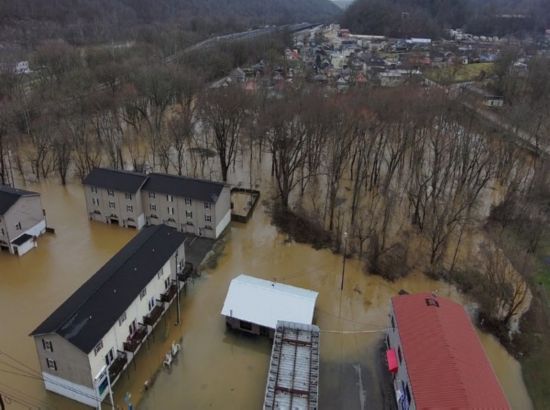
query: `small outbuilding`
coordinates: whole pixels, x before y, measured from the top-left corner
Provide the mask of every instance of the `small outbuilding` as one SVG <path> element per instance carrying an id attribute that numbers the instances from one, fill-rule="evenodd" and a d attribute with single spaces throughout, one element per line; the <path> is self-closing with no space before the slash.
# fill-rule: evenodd
<path id="1" fill-rule="evenodd" d="M 257 278 L 242 274 L 232 280 L 225 300 L 221 314 L 226 317 L 226 323 L 229 328 L 242 330 L 248 333 L 273 337 L 278 321 L 286 321 L 311 325 L 313 321 L 314 310 L 318 292 Z"/>

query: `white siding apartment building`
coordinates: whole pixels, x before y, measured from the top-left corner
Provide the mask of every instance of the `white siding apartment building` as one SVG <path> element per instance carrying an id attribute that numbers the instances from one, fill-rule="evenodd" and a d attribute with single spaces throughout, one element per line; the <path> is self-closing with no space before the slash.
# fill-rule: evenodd
<path id="1" fill-rule="evenodd" d="M 133 359 L 174 298 L 181 285 L 177 278 L 185 263 L 184 243 L 185 235 L 165 225 L 146 227 L 72 295 L 40 325 L 31 334 L 34 338 L 46 389 L 93 407 L 97 407 L 109 393 L 123 371 Z"/>
<path id="2" fill-rule="evenodd" d="M 84 180 L 87 211 L 90 219 L 97 221 L 117 224 L 121 226 L 141 229 L 145 225 L 165 224 L 183 232 L 215 239 L 219 237 L 231 221 L 231 203 L 229 187 L 223 183 L 173 175 L 156 173 L 146 174 L 100 168 L 94 168 Z"/>

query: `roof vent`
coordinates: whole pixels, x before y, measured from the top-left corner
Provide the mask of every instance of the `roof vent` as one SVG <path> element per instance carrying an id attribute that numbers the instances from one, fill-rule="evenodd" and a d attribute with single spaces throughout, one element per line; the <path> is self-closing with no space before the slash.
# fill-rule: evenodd
<path id="1" fill-rule="evenodd" d="M 430 298 L 426 298 L 425 301 L 427 306 L 432 306 L 439 307 L 439 303 L 438 302 L 435 298 L 436 297 L 428 297 Z"/>

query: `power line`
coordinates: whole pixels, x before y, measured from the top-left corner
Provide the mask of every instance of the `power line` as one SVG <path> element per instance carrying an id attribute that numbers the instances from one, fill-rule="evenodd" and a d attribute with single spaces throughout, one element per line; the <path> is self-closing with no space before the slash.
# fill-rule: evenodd
<path id="1" fill-rule="evenodd" d="M 6 397 L 9 400 L 20 404 L 26 407 L 30 410 L 34 410 L 35 409 L 40 410 L 42 409 L 38 406 L 12 394 L 7 393 L 3 391 L 0 391 L 0 396 Z"/>
<path id="2" fill-rule="evenodd" d="M 29 371 L 36 374 L 41 375 L 37 371 L 29 366 L 28 366 L 22 362 L 16 359 L 12 356 L 0 349 L 0 355 L 4 355 L 16 363 L 25 368 Z"/>
<path id="3" fill-rule="evenodd" d="M 12 391 L 2 393 L 7 396 L 8 394 L 17 398 L 21 398 L 26 401 L 34 405 L 39 407 L 41 409 L 51 409 L 52 407 L 40 399 L 32 396 L 22 391 L 3 383 L 0 383 L 1 386 L 4 386 L 4 389 L 8 389 Z"/>
<path id="4" fill-rule="evenodd" d="M 16 359 L 12 356 L 1 350 L 0 349 L 0 354 L 5 356 L 18 364 L 24 368 L 18 367 L 5 361 L 0 361 L 0 363 L 8 366 L 13 369 L 18 371 L 13 371 L 2 369 L 0 371 L 5 373 L 12 374 L 22 377 L 24 377 L 35 380 L 39 380 L 43 382 L 55 385 L 82 396 L 94 400 L 100 399 L 96 396 L 93 396 L 86 392 L 74 387 L 64 385 L 52 380 L 45 380 L 42 375 L 35 370 Z M 114 408 L 110 403 L 106 403 L 110 406 Z"/>
<path id="5" fill-rule="evenodd" d="M 383 329 L 362 330 L 320 330 L 321 333 L 328 333 L 349 334 L 358 334 L 365 333 L 363 334 L 370 333 L 380 333 L 388 331 L 390 329 L 385 328 Z"/>

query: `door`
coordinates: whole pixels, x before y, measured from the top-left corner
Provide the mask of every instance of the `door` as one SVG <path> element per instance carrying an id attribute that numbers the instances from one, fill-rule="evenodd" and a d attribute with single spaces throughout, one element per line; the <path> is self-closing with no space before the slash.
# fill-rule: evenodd
<path id="1" fill-rule="evenodd" d="M 105 361 L 107 366 L 110 366 L 114 359 L 114 350 L 112 347 L 107 354 L 105 356 Z"/>
<path id="2" fill-rule="evenodd" d="M 136 329 L 136 320 L 134 320 L 129 326 L 129 334 L 132 335 L 133 335 Z"/>

